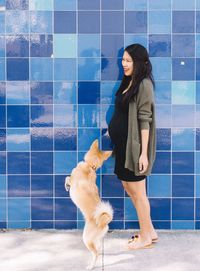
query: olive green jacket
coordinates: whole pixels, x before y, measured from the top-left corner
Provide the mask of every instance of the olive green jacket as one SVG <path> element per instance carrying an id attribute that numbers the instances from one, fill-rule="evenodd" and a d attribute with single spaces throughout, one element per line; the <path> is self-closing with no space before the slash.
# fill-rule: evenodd
<path id="1" fill-rule="evenodd" d="M 151 83 L 150 79 L 145 78 L 140 84 L 139 89 L 134 101 L 129 102 L 128 125 L 128 135 L 126 148 L 126 152 L 125 167 L 134 172 L 136 176 L 145 175 L 147 176 L 151 174 L 152 169 L 156 154 L 156 134 L 155 115 L 155 111 L 154 94 L 152 82 Z M 141 152 L 141 129 L 148 129 L 149 131 L 148 152 L 147 150 L 148 158 L 148 162 L 149 162 L 147 170 L 141 174 L 139 171 L 139 159 Z"/>

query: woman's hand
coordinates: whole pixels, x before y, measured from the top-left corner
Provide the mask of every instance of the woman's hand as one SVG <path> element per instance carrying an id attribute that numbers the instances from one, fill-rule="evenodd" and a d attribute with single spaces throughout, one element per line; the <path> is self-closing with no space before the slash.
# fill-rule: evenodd
<path id="1" fill-rule="evenodd" d="M 148 158 L 146 154 L 141 154 L 139 160 L 139 169 L 140 173 L 144 173 L 147 169 L 148 165 Z"/>

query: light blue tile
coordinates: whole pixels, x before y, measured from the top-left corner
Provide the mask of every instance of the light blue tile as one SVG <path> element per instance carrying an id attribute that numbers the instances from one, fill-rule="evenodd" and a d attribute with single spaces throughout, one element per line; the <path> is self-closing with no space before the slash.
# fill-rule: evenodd
<path id="1" fill-rule="evenodd" d="M 54 105 L 54 127 L 76 127 L 77 123 L 77 106 L 75 105 Z"/>
<path id="2" fill-rule="evenodd" d="M 193 230 L 194 228 L 194 221 L 172 221 L 172 229 L 181 230 Z"/>
<path id="3" fill-rule="evenodd" d="M 76 59 L 74 58 L 55 58 L 54 61 L 54 80 L 57 81 L 75 81 L 77 78 L 77 74 Z"/>
<path id="4" fill-rule="evenodd" d="M 31 0 L 29 4 L 29 9 L 32 10 L 53 10 L 53 0 Z"/>
<path id="5" fill-rule="evenodd" d="M 195 131 L 192 129 L 173 129 L 172 132 L 172 150 L 194 150 L 194 141 Z"/>
<path id="6" fill-rule="evenodd" d="M 7 84 L 6 88 L 7 92 L 7 104 L 29 104 L 30 102 L 30 87 L 29 82 L 23 81 L 16 82 L 12 82 L 8 81 Z"/>
<path id="7" fill-rule="evenodd" d="M 110 123 L 112 116 L 114 112 L 114 105 L 107 105 L 103 104 L 101 107 L 101 127 L 104 128 L 108 128 L 108 124 Z"/>
<path id="8" fill-rule="evenodd" d="M 7 203 L 6 205 L 6 199 L 0 199 L 0 221 L 4 221 L 5 223 L 6 219 L 6 207 Z"/>
<path id="9" fill-rule="evenodd" d="M 100 71 L 101 59 L 99 58 L 79 58 L 78 61 L 78 80 L 84 80 L 96 81 L 100 80 Z"/>
<path id="10" fill-rule="evenodd" d="M 8 199 L 8 221 L 19 221 L 30 220 L 30 199 L 26 199 L 22 198 L 20 199 L 16 199 L 12 198 L 14 199 Z"/>
<path id="11" fill-rule="evenodd" d="M 135 207 L 134 207 L 132 202 L 130 198 L 125 198 L 125 220 L 138 220 L 137 213 Z"/>
<path id="12" fill-rule="evenodd" d="M 196 57 L 200 58 L 200 34 L 196 34 Z"/>
<path id="13" fill-rule="evenodd" d="M 95 139 L 100 139 L 100 130 L 96 128 L 94 128 L 88 129 L 90 128 L 83 129 L 79 128 L 78 133 L 78 146 L 80 151 L 88 151 L 92 143 Z"/>
<path id="14" fill-rule="evenodd" d="M 30 32 L 35 33 L 52 33 L 52 12 L 50 11 L 31 11 L 30 14 Z"/>
<path id="15" fill-rule="evenodd" d="M 196 86 L 195 82 L 191 81 L 172 81 L 172 104 L 195 104 Z"/>
<path id="16" fill-rule="evenodd" d="M 199 10 L 200 10 L 200 0 L 196 0 L 196 9 Z"/>
<path id="17" fill-rule="evenodd" d="M 196 105 L 196 125 L 195 123 L 196 127 L 199 127 L 200 129 L 200 105 Z"/>
<path id="18" fill-rule="evenodd" d="M 5 57 L 5 37 L 4 36 L 0 36 L 0 57 Z"/>
<path id="19" fill-rule="evenodd" d="M 6 32 L 9 33 L 17 33 L 15 34 L 24 33 L 28 33 L 29 31 L 29 12 L 27 11 L 23 11 L 16 10 L 12 11 L 6 11 Z M 19 19 L 20 17 L 20 21 Z"/>
<path id="20" fill-rule="evenodd" d="M 98 104 L 88 105 L 80 104 L 78 107 L 78 126 L 81 127 L 99 127 L 100 125 L 100 107 Z"/>
<path id="21" fill-rule="evenodd" d="M 78 37 L 78 56 L 81 57 L 100 57 L 100 44 L 101 46 L 100 40 L 100 36 L 95 34 L 80 34 Z"/>
<path id="22" fill-rule="evenodd" d="M 156 108 L 156 118 L 157 128 L 171 128 L 171 105 L 157 105 Z"/>
<path id="23" fill-rule="evenodd" d="M 164 1 L 156 0 L 148 0 L 149 2 L 149 10 L 170 10 L 171 8 L 171 0 L 162 0 Z"/>
<path id="24" fill-rule="evenodd" d="M 149 189 L 148 196 L 151 197 L 171 197 L 171 176 L 169 175 L 153 175 L 149 176 Z"/>
<path id="25" fill-rule="evenodd" d="M 0 33 L 4 33 L 5 35 L 5 12 L 0 12 Z"/>
<path id="26" fill-rule="evenodd" d="M 7 150 L 10 151 L 30 151 L 30 134 L 29 129 L 7 129 Z"/>
<path id="27" fill-rule="evenodd" d="M 0 58 L 0 72 L 1 70 L 0 75 L 0 81 L 4 81 L 5 79 L 5 59 L 4 58 Z"/>
<path id="28" fill-rule="evenodd" d="M 143 10 L 147 10 L 147 0 L 125 0 L 125 10 L 134 11 L 139 10 L 139 11 Z"/>
<path id="29" fill-rule="evenodd" d="M 77 84 L 74 82 L 54 82 L 54 103 L 57 104 L 76 104 L 76 92 Z"/>
<path id="30" fill-rule="evenodd" d="M 57 58 L 75 58 L 77 55 L 77 36 L 74 34 L 54 34 L 54 57 Z"/>
<path id="31" fill-rule="evenodd" d="M 166 58 L 157 57 L 153 57 L 152 56 L 151 61 L 153 68 L 154 79 L 157 80 L 171 80 L 171 58 L 165 57 Z"/>
<path id="32" fill-rule="evenodd" d="M 24 229 L 31 228 L 31 222 L 29 221 L 23 221 L 17 222 L 19 221 L 11 222 L 13 221 L 8 221 L 8 228 L 15 229 Z"/>
<path id="33" fill-rule="evenodd" d="M 195 9 L 195 0 L 189 0 L 191 1 L 185 0 L 173 0 L 172 3 L 172 9 L 175 10 L 191 10 Z"/>
<path id="34" fill-rule="evenodd" d="M 31 69 L 31 80 L 34 81 L 52 81 L 53 77 L 53 60 L 50 58 L 31 58 L 31 63 L 30 61 Z"/>
<path id="35" fill-rule="evenodd" d="M 54 0 L 54 9 L 57 10 L 61 11 L 68 10 L 76 10 L 76 0 Z"/>
<path id="36" fill-rule="evenodd" d="M 170 34 L 171 32 L 171 12 L 169 11 L 150 11 L 149 14 L 149 33 L 156 34 Z"/>
<path id="37" fill-rule="evenodd" d="M 6 175 L 0 175 L 0 198 L 5 198 L 6 196 L 6 188 L 7 190 L 6 183 Z"/>
<path id="38" fill-rule="evenodd" d="M 138 43 L 142 45 L 146 48 L 147 48 L 147 35 L 139 35 L 125 34 L 125 47 L 134 43 Z"/>
<path id="39" fill-rule="evenodd" d="M 77 155 L 75 151 L 67 152 L 56 152 L 58 151 L 54 152 L 54 163 L 55 169 L 54 173 L 57 174 L 66 174 L 64 175 L 70 174 L 73 168 L 76 167 L 77 163 Z"/>
<path id="40" fill-rule="evenodd" d="M 196 175 L 196 197 L 200 197 L 200 175 Z"/>
<path id="41" fill-rule="evenodd" d="M 156 81 L 155 84 L 155 100 L 156 104 L 171 104 L 171 82 L 169 81 Z"/>
<path id="42" fill-rule="evenodd" d="M 172 126 L 175 127 L 194 127 L 195 113 L 195 106 L 191 105 L 172 105 Z"/>
<path id="43" fill-rule="evenodd" d="M 118 89 L 120 85 L 120 81 L 115 82 L 103 81 L 101 83 L 101 104 L 114 104 L 115 94 Z"/>
<path id="44" fill-rule="evenodd" d="M 196 164 L 195 162 L 196 169 L 196 173 L 199 174 L 200 174 L 200 152 L 196 152 Z"/>

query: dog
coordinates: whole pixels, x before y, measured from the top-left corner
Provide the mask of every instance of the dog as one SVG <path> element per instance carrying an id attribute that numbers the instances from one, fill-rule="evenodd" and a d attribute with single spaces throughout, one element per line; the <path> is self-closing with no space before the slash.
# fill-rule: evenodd
<path id="1" fill-rule="evenodd" d="M 96 170 L 101 167 L 104 161 L 108 159 L 111 155 L 113 151 L 103 151 L 99 150 L 98 144 L 98 140 L 95 140 L 90 147 L 89 151 L 84 155 L 84 161 L 79 162 L 76 168 L 73 169 L 70 176 L 66 177 L 65 182 L 65 189 L 69 191 L 70 197 L 75 204 L 81 211 L 83 215 L 85 220 L 85 224 L 83 232 L 83 241 L 85 245 L 92 255 L 92 260 L 87 269 L 90 270 L 94 268 L 101 248 L 101 243 L 103 238 L 109 229 L 108 224 L 112 221 L 113 217 L 113 209 L 109 202 L 102 202 L 99 196 L 98 189 L 96 182 Z"/>

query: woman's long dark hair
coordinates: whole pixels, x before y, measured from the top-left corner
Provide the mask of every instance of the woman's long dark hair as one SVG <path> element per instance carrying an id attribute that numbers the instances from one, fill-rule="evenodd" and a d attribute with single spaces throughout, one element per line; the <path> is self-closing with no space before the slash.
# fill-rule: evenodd
<path id="1" fill-rule="evenodd" d="M 124 75 L 120 86 L 116 94 L 117 95 L 127 88 L 132 79 L 132 83 L 128 91 L 124 94 L 124 98 L 123 101 L 125 102 L 129 102 L 133 100 L 139 89 L 139 86 L 141 82 L 144 78 L 149 78 L 154 86 L 155 86 L 155 84 L 152 73 L 152 65 L 149 59 L 149 56 L 147 51 L 145 47 L 139 44 L 133 44 L 126 47 L 125 50 L 131 57 L 133 61 L 133 74 L 129 76 Z"/>

